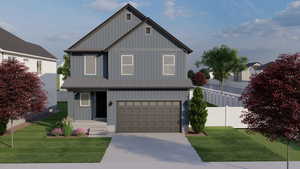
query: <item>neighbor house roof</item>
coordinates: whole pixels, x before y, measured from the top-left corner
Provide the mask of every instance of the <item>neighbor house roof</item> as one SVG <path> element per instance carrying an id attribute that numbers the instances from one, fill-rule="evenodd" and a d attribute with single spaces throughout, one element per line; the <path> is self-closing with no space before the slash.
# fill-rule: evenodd
<path id="1" fill-rule="evenodd" d="M 90 77 L 74 78 L 70 77 L 65 80 L 63 85 L 62 88 L 73 89 L 87 88 L 98 89 L 115 89 L 113 88 L 124 89 L 140 88 L 144 89 L 147 88 L 154 89 L 158 88 L 159 89 L 177 89 L 181 88 L 185 89 L 192 88 L 192 83 L 188 80 L 159 80 L 161 81 L 155 80 L 110 80 L 95 78 Z"/>
<path id="2" fill-rule="evenodd" d="M 9 51 L 22 53 L 27 54 L 34 55 L 47 58 L 56 59 L 54 56 L 42 47 L 36 44 L 31 43 L 23 40 L 11 33 L 7 31 L 0 27 L 0 47 L 1 49 Z"/>
<path id="3" fill-rule="evenodd" d="M 247 67 L 250 67 L 256 65 L 256 64 L 261 65 L 261 63 L 259 62 L 251 62 L 247 64 Z"/>
<path id="4" fill-rule="evenodd" d="M 106 20 L 105 21 L 90 32 L 65 51 L 66 52 L 82 52 L 86 50 L 86 49 L 83 50 L 73 49 L 77 46 L 83 41 L 85 40 L 100 29 L 108 22 L 123 10 L 126 9 L 130 11 L 139 18 L 142 22 L 126 33 L 118 39 L 104 49 L 91 49 L 89 50 L 94 50 L 97 52 L 105 51 L 107 50 L 122 39 L 128 35 L 140 26 L 145 22 L 151 26 L 157 31 L 161 34 L 167 39 L 169 40 L 184 51 L 189 54 L 193 52 L 193 50 L 189 48 L 189 47 L 179 40 L 174 36 L 150 18 L 145 16 L 139 11 L 131 5 L 127 4 L 117 12 Z"/>

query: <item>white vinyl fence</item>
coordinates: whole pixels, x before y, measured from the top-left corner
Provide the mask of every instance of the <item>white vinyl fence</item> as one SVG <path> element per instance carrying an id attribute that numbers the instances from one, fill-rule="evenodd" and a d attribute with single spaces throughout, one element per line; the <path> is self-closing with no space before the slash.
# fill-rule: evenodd
<path id="1" fill-rule="evenodd" d="M 241 118 L 242 112 L 246 110 L 245 109 L 241 107 L 231 107 L 225 106 L 227 107 L 209 107 L 207 108 L 208 112 L 207 123 L 206 121 L 206 126 L 226 126 L 224 127 L 230 126 L 234 128 L 247 128 L 247 126 L 240 121 L 242 120 Z"/>
<path id="2" fill-rule="evenodd" d="M 221 91 L 203 87 L 201 87 L 203 91 L 203 94 L 204 98 L 207 102 L 218 106 L 219 107 L 209 107 L 207 108 L 208 112 L 207 123 L 206 121 L 206 126 L 230 126 L 236 128 L 247 128 L 247 126 L 240 121 L 242 121 L 241 116 L 243 111 L 247 111 L 243 107 L 242 103 L 239 99 L 241 95 L 227 92 L 221 92 Z M 194 97 L 193 96 L 193 90 L 191 90 L 190 93 L 190 98 Z"/>

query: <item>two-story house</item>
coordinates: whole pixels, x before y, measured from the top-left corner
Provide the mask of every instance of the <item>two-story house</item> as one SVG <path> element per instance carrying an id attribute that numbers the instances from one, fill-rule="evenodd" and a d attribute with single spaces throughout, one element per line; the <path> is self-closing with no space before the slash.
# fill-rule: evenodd
<path id="1" fill-rule="evenodd" d="M 71 76 L 65 80 L 63 87 L 72 93 L 68 101 L 68 110 L 69 116 L 75 120 L 102 120 L 106 122 L 109 130 L 119 132 L 183 132 L 187 124 L 187 102 L 189 98 L 189 90 L 192 85 L 186 75 L 186 65 L 187 55 L 193 51 L 151 19 L 145 16 L 135 8 L 128 4 L 121 9 L 65 51 L 70 54 L 71 68 Z"/>
<path id="2" fill-rule="evenodd" d="M 48 107 L 55 106 L 57 102 L 56 71 L 57 66 L 56 59 L 52 54 L 42 47 L 36 44 L 31 43 L 26 41 L 7 31 L 0 27 L 0 61 L 8 59 L 15 59 L 22 63 L 29 68 L 29 72 L 34 72 L 38 74 L 44 85 L 44 89 L 47 95 L 47 99 Z"/>

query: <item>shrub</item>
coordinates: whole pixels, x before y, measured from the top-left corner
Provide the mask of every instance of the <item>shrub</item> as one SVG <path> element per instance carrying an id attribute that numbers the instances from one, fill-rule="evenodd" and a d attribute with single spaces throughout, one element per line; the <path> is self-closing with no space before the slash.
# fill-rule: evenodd
<path id="1" fill-rule="evenodd" d="M 1 118 L 0 123 L 0 135 L 2 135 L 6 132 L 8 120 L 2 120 Z"/>
<path id="2" fill-rule="evenodd" d="M 198 86 L 202 86 L 206 84 L 208 80 L 207 79 L 205 75 L 203 75 L 205 74 L 201 72 L 197 72 L 193 78 L 193 80 L 192 80 L 194 85 Z"/>
<path id="3" fill-rule="evenodd" d="M 55 128 L 51 131 L 51 135 L 55 136 L 59 136 L 63 135 L 63 132 L 61 128 Z"/>
<path id="4" fill-rule="evenodd" d="M 66 119 L 63 119 L 62 124 L 63 122 L 63 130 L 64 136 L 71 136 L 73 131 L 73 127 L 71 122 L 72 120 L 68 118 L 64 118 Z"/>
<path id="5" fill-rule="evenodd" d="M 74 136 L 85 136 L 87 133 L 86 129 L 82 128 L 78 128 L 74 130 L 73 133 Z"/>
<path id="6" fill-rule="evenodd" d="M 203 131 L 207 118 L 207 112 L 206 107 L 207 107 L 206 103 L 203 99 L 203 96 L 202 89 L 198 87 L 194 90 L 193 97 L 190 104 L 189 120 L 193 130 L 195 133 L 199 133 Z"/>
<path id="7" fill-rule="evenodd" d="M 199 72 L 205 73 L 204 74 L 206 78 L 206 79 L 210 79 L 209 69 L 205 68 L 203 70 L 202 68 Z"/>
<path id="8" fill-rule="evenodd" d="M 195 74 L 193 70 L 189 70 L 187 74 L 187 75 L 189 79 L 194 79 L 192 78 L 196 75 Z"/>

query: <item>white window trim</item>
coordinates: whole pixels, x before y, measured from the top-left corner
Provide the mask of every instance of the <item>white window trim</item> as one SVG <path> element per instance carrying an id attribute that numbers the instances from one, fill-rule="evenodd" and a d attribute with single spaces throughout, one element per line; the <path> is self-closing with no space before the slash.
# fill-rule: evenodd
<path id="1" fill-rule="evenodd" d="M 152 34 L 152 27 L 150 26 L 145 26 L 145 35 L 149 36 L 150 35 Z M 147 33 L 146 30 L 148 28 L 150 28 L 150 33 Z"/>
<path id="2" fill-rule="evenodd" d="M 176 75 L 176 56 L 174 55 L 163 55 L 162 60 L 162 64 L 163 62 L 162 67 L 162 74 L 165 76 L 172 76 Z M 164 69 L 165 65 L 170 65 L 174 66 L 175 70 L 174 74 L 172 74 L 166 73 Z M 165 64 L 164 61 L 164 57 L 166 56 L 172 56 L 174 59 L 174 63 L 172 64 Z"/>
<path id="3" fill-rule="evenodd" d="M 90 107 L 90 93 L 80 93 L 80 107 Z M 83 105 L 82 102 L 82 96 L 83 94 L 87 94 L 89 99 L 88 100 L 88 105 Z"/>
<path id="4" fill-rule="evenodd" d="M 86 71 L 86 57 L 89 56 L 93 56 L 91 55 L 85 55 L 84 58 L 84 75 L 96 75 L 97 73 L 97 57 L 95 56 L 94 55 L 95 59 L 95 73 L 93 74 L 88 74 Z"/>
<path id="5" fill-rule="evenodd" d="M 132 13 L 128 12 L 126 12 L 125 15 L 125 21 L 129 22 L 132 21 L 132 15 L 133 17 Z M 127 15 L 130 14 L 131 15 L 130 20 L 127 19 Z"/>
<path id="6" fill-rule="evenodd" d="M 121 55 L 121 75 L 131 76 L 134 75 L 135 69 L 134 69 L 133 74 L 127 74 L 123 73 L 123 65 L 126 66 L 126 65 L 129 66 L 133 66 L 133 69 L 134 67 L 134 55 Z M 125 56 L 131 56 L 132 58 L 132 64 L 123 64 L 123 57 Z"/>

